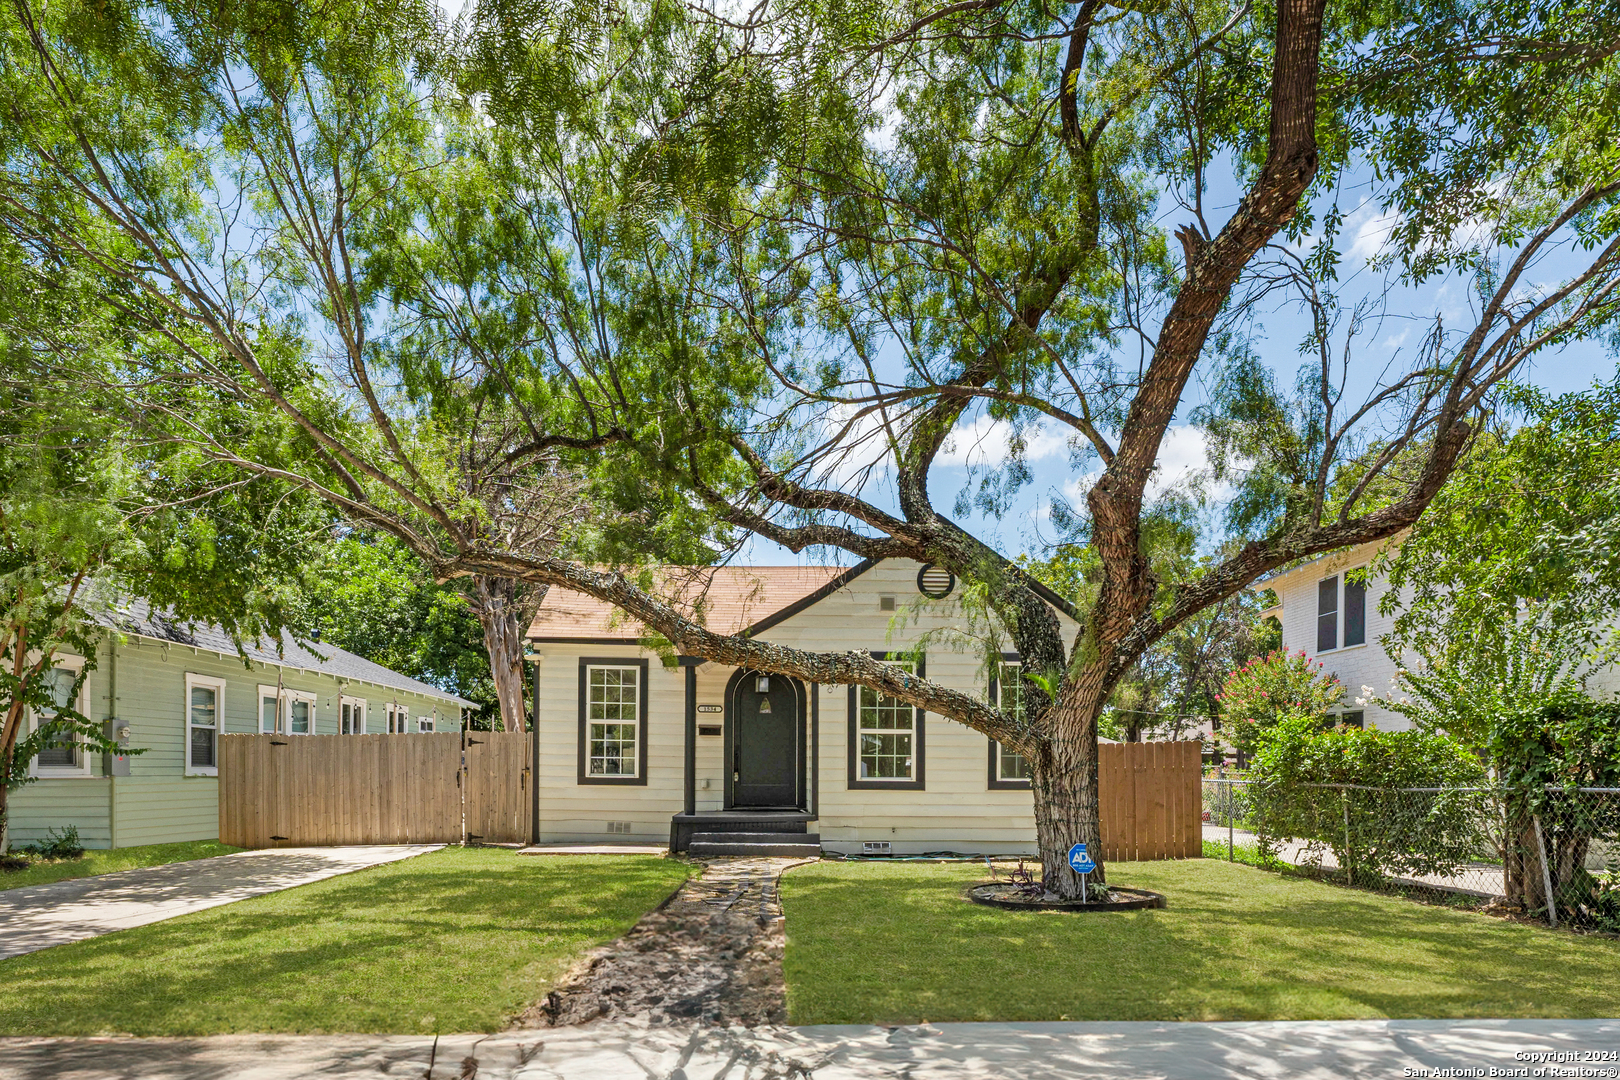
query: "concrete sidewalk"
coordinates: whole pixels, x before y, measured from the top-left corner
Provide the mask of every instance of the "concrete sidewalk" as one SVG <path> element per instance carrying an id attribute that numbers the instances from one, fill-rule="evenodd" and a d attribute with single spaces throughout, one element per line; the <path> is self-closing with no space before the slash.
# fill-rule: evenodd
<path id="1" fill-rule="evenodd" d="M 365 846 L 258 850 L 0 891 L 0 959 L 56 945 L 130 928 L 408 858 L 443 845 Z"/>
<path id="2" fill-rule="evenodd" d="M 1256 1080 L 1468 1075 L 1433 1070 L 1527 1068 L 1525 1075 L 1614 1077 L 1620 1062 L 1583 1055 L 1620 1052 L 1620 1022 L 1609 1020 L 1411 1021 L 1208 1023 L 980 1023 L 913 1027 L 679 1028 L 606 1024 L 479 1036 L 412 1037 L 404 1036 L 231 1036 L 202 1039 L 0 1039 L 0 1080 L 291 1080 L 296 1077 L 515 1080 L 758 1080 L 801 1077 L 805 1080 L 1068 1077 L 1101 1080 Z M 1535 1072 L 1536 1068 L 1591 1069 L 1586 1073 Z M 1533 1055 L 1572 1054 L 1560 1062 Z"/>

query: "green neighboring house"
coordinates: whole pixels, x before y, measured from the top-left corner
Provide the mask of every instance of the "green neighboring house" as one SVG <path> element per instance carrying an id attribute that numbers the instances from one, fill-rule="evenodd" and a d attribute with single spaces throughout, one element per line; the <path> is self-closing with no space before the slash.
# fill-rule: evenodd
<path id="1" fill-rule="evenodd" d="M 246 647 L 247 663 L 224 633 L 214 626 L 185 627 L 137 602 L 108 618 L 96 663 L 80 693 L 79 710 L 93 719 L 106 719 L 111 736 L 146 752 L 124 756 L 104 755 L 73 744 L 52 747 L 30 765 L 35 781 L 13 791 L 10 801 L 10 842 L 16 847 L 45 837 L 49 829 L 74 825 L 87 848 L 107 848 L 216 838 L 218 834 L 217 736 L 222 733 L 334 734 L 460 731 L 463 712 L 476 704 L 329 645 L 287 642 L 280 652 L 266 642 Z M 58 667 L 66 692 L 84 659 L 64 655 Z"/>

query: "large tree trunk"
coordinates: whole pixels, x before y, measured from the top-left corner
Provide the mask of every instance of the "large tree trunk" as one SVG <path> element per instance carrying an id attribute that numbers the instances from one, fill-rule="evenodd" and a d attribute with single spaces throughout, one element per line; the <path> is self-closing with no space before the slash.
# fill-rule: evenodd
<path id="1" fill-rule="evenodd" d="M 481 623 L 503 727 L 505 731 L 518 732 L 525 730 L 524 673 L 524 637 L 533 608 L 520 597 L 518 583 L 512 580 L 479 575 L 472 579 L 472 605 Z"/>
<path id="2" fill-rule="evenodd" d="M 1043 725 L 1047 735 L 1031 763 L 1038 845 L 1046 888 L 1064 899 L 1079 899 L 1081 889 L 1080 878 L 1068 865 L 1067 853 L 1074 843 L 1085 843 L 1097 866 L 1087 879 L 1092 886 L 1106 882 L 1100 838 L 1097 753 L 1097 722 L 1104 696 L 1099 691 L 1100 671 L 1086 670 L 1079 678 L 1065 681 Z"/>

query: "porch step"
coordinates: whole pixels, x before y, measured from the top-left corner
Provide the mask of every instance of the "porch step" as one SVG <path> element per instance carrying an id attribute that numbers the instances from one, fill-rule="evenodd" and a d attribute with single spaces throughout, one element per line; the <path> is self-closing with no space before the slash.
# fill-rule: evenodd
<path id="1" fill-rule="evenodd" d="M 807 815 L 800 814 L 777 816 L 761 814 L 733 812 L 729 814 L 695 815 L 690 821 L 700 829 L 693 835 L 708 835 L 718 833 L 766 834 L 803 836 L 808 833 Z"/>
<path id="2" fill-rule="evenodd" d="M 763 856 L 816 857 L 821 854 L 820 833 L 746 832 L 727 831 L 696 833 L 692 837 L 686 854 L 694 857 L 717 856 Z"/>

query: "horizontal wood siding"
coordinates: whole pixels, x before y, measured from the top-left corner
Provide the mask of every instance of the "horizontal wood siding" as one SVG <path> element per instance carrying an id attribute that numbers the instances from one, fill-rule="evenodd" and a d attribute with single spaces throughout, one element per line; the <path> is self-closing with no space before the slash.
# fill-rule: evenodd
<path id="1" fill-rule="evenodd" d="M 70 825 L 77 828 L 81 842 L 88 848 L 105 849 L 112 845 L 108 800 L 109 796 L 108 780 L 100 778 L 54 778 L 39 780 L 13 790 L 9 796 L 10 844 L 18 846 L 44 840 L 53 828 L 59 831 Z"/>
<path id="2" fill-rule="evenodd" d="M 635 643 L 541 643 L 540 734 L 541 835 L 547 843 L 624 840 L 608 830 L 608 822 L 629 822 L 634 840 L 667 840 L 671 815 L 683 809 L 684 677 L 679 668 L 664 669 L 655 656 Z M 819 690 L 819 831 L 829 849 L 858 851 L 865 841 L 888 841 L 896 853 L 946 849 L 990 853 L 1025 853 L 1036 849 L 1032 797 L 1028 789 L 989 789 L 987 772 L 989 744 L 984 735 L 932 713 L 924 721 L 924 789 L 851 788 L 847 782 L 850 729 L 846 686 L 821 686 Z M 826 652 L 857 650 L 900 652 L 912 647 L 925 633 L 963 624 L 956 598 L 928 602 L 916 589 L 916 563 L 897 560 L 881 563 L 825 599 L 764 632 L 761 637 L 783 645 Z M 577 783 L 579 657 L 652 658 L 648 679 L 649 724 L 646 786 L 591 787 Z M 1165 858 L 1198 853 L 1198 743 L 1181 750 L 1147 750 L 1143 768 L 1169 767 L 1180 778 L 1161 791 L 1151 785 L 1130 787 L 1132 801 L 1103 812 L 1127 816 L 1133 838 L 1138 816 L 1149 823 L 1146 842 L 1129 846 Z M 988 695 L 988 675 L 978 655 L 934 645 L 925 657 L 928 678 L 970 693 Z M 699 812 L 722 809 L 726 774 L 722 738 L 699 736 L 696 745 L 696 806 Z M 725 687 L 735 670 L 706 663 L 697 669 L 697 703 L 722 709 L 697 715 L 698 725 L 724 725 Z M 880 598 L 894 595 L 899 611 L 882 612 Z M 1065 639 L 1071 644 L 1078 627 L 1064 618 Z"/>
<path id="3" fill-rule="evenodd" d="M 131 756 L 129 777 L 105 778 L 102 755 L 91 755 L 91 778 L 43 778 L 13 793 L 12 838 L 18 844 L 42 838 L 49 828 L 75 824 L 87 846 L 98 848 L 216 838 L 220 811 L 215 777 L 185 775 L 185 689 L 187 673 L 224 680 L 220 727 L 223 733 L 250 733 L 258 731 L 258 686 L 277 685 L 315 695 L 314 729 L 317 734 L 336 734 L 339 729 L 339 702 L 342 695 L 366 700 L 368 732 L 386 732 L 385 703 L 396 701 L 409 707 L 413 731 L 418 716 L 431 717 L 440 731 L 459 732 L 459 720 L 454 705 L 424 695 L 338 679 L 318 672 L 279 668 L 186 646 L 128 637 L 117 643 L 105 641 L 87 681 L 88 714 L 95 719 L 117 718 L 131 729 L 131 744 L 143 752 Z"/>

